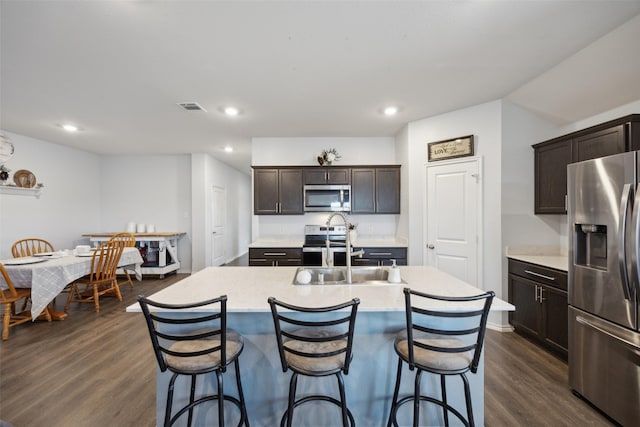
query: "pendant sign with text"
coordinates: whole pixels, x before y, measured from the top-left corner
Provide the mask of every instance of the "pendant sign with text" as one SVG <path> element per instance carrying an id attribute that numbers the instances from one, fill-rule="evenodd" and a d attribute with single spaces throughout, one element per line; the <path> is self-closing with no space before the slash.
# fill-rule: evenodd
<path id="1" fill-rule="evenodd" d="M 433 161 L 449 159 L 468 156 L 473 156 L 474 152 L 474 139 L 473 135 L 430 143 L 428 145 L 428 161 Z"/>

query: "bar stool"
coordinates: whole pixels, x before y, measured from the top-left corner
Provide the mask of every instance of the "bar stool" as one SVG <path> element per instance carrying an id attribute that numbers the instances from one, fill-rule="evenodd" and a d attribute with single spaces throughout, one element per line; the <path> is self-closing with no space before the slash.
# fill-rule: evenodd
<path id="1" fill-rule="evenodd" d="M 465 426 L 474 426 L 470 388 L 465 372 L 476 373 L 484 340 L 487 319 L 492 301 L 495 295 L 492 291 L 479 295 L 467 297 L 451 297 L 430 295 L 405 288 L 406 329 L 397 334 L 394 347 L 399 357 L 397 375 L 392 405 L 387 427 L 398 425 L 396 417 L 399 407 L 408 402 L 413 401 L 413 426 L 417 427 L 419 423 L 420 401 L 427 401 L 442 406 L 445 427 L 449 425 L 448 413 L 450 412 L 462 421 Z M 460 375 L 463 382 L 467 414 L 467 419 L 457 410 L 447 403 L 446 384 L 446 376 Z M 440 375 L 441 393 L 441 400 L 429 396 L 421 395 L 420 382 L 423 371 Z M 403 362 L 408 364 L 411 371 L 417 368 L 413 394 L 398 400 Z M 437 309 L 444 302 L 455 303 L 455 310 Z"/>
<path id="2" fill-rule="evenodd" d="M 310 401 L 325 401 L 340 406 L 343 426 L 355 426 L 354 419 L 346 404 L 344 384 L 342 373 L 347 375 L 352 357 L 352 350 L 355 321 L 359 299 L 355 298 L 350 301 L 335 306 L 315 308 L 294 306 L 270 297 L 268 301 L 270 305 L 273 317 L 279 354 L 283 371 L 290 369 L 292 373 L 289 390 L 288 407 L 282 417 L 280 426 L 292 427 L 294 408 Z M 338 383 L 340 399 L 329 396 L 316 394 L 296 399 L 297 380 L 299 375 L 311 377 L 321 377 L 335 375 Z M 326 313 L 337 312 L 330 320 Z M 277 309 L 281 307 L 289 311 L 285 314 Z M 350 311 L 342 310 L 350 307 Z"/>
<path id="3" fill-rule="evenodd" d="M 241 411 L 238 426 L 249 425 L 241 382 L 238 359 L 244 345 L 242 336 L 232 329 L 226 327 L 226 309 L 227 295 L 215 299 L 189 304 L 166 304 L 152 301 L 142 296 L 138 297 L 149 331 L 155 355 L 162 373 L 168 370 L 173 373 L 168 388 L 164 426 L 171 426 L 186 412 L 188 412 L 188 425 L 191 426 L 194 407 L 204 402 L 218 400 L 218 426 L 224 426 L 224 400 L 232 403 Z M 175 380 L 181 375 L 191 376 L 189 403 L 172 416 L 172 404 Z M 215 372 L 217 383 L 217 394 L 204 396 L 195 400 L 196 376 Z M 223 374 L 230 363 L 234 363 L 239 398 L 223 394 Z M 188 312 L 189 309 L 212 305 L 207 312 Z M 161 330 L 157 329 L 162 324 Z"/>

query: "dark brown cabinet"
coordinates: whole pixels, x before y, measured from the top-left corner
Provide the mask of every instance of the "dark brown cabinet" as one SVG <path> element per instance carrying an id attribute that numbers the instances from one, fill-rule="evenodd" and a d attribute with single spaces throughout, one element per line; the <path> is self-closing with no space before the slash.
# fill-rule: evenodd
<path id="1" fill-rule="evenodd" d="M 567 176 L 567 165 L 571 163 L 572 155 L 572 140 L 568 139 L 539 147 L 535 150 L 535 214 L 557 213 L 566 212 Z"/>
<path id="2" fill-rule="evenodd" d="M 573 142 L 575 154 L 572 161 L 577 162 L 602 157 L 627 151 L 625 136 L 625 125 L 619 125 L 613 127 L 574 138 Z"/>
<path id="3" fill-rule="evenodd" d="M 516 260 L 510 259 L 509 264 L 508 299 L 516 307 L 515 311 L 509 313 L 509 321 L 518 333 L 528 336 L 560 356 L 566 359 L 568 346 L 568 313 L 567 276 L 566 272 Z"/>
<path id="4" fill-rule="evenodd" d="M 254 170 L 254 214 L 259 215 L 285 215 L 304 214 L 303 199 L 302 169 L 298 168 L 256 168 Z"/>
<path id="5" fill-rule="evenodd" d="M 302 266 L 302 248 L 249 248 L 249 266 Z"/>
<path id="6" fill-rule="evenodd" d="M 304 185 L 321 185 L 325 184 L 346 185 L 351 184 L 351 213 L 358 214 L 400 214 L 400 165 L 383 165 L 381 166 L 316 167 L 292 166 L 253 166 L 254 186 L 254 215 L 287 215 L 304 214 Z"/>
<path id="7" fill-rule="evenodd" d="M 311 168 L 305 168 L 303 171 L 303 180 L 305 185 L 317 185 L 328 184 L 345 185 L 350 183 L 351 170 L 348 168 L 326 167 L 315 167 Z"/>
<path id="8" fill-rule="evenodd" d="M 357 248 L 356 246 L 355 250 L 363 249 L 364 251 L 362 258 L 356 257 L 352 258 L 352 265 L 357 266 L 388 266 L 392 265 L 392 260 L 396 260 L 396 265 L 407 265 L 407 248 L 403 247 L 377 247 Z"/>
<path id="9" fill-rule="evenodd" d="M 400 166 L 384 167 L 358 168 L 351 168 L 351 183 L 352 187 L 351 198 L 351 213 L 356 214 L 400 214 Z"/>
<path id="10" fill-rule="evenodd" d="M 535 197 L 534 210 L 536 214 L 566 214 L 566 193 L 567 189 L 566 172 L 567 164 L 597 158 L 628 151 L 640 150 L 640 114 L 633 114 L 534 145 L 535 163 Z"/>

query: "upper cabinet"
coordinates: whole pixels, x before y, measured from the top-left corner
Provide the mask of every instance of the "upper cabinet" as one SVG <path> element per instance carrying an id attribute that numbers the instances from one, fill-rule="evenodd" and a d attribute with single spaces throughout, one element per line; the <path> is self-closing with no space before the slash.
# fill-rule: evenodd
<path id="1" fill-rule="evenodd" d="M 578 162 L 620 153 L 628 151 L 625 135 L 625 125 L 621 125 L 615 126 L 599 131 L 576 137 L 573 139 L 574 151 L 573 161 Z"/>
<path id="2" fill-rule="evenodd" d="M 568 139 L 537 147 L 535 151 L 535 214 L 559 213 L 566 212 L 566 200 L 567 176 L 566 169 L 572 158 L 572 140 Z"/>
<path id="3" fill-rule="evenodd" d="M 302 168 L 255 168 L 254 170 L 254 214 L 259 215 L 283 215 L 304 214 L 303 199 Z"/>
<path id="4" fill-rule="evenodd" d="M 535 214 L 566 214 L 567 174 L 567 164 L 602 157 L 627 151 L 640 150 L 640 114 L 633 114 L 576 132 L 534 145 L 535 165 Z"/>
<path id="5" fill-rule="evenodd" d="M 400 214 L 400 165 L 377 165 L 375 166 L 319 167 L 301 166 L 253 166 L 254 188 L 254 215 L 294 215 L 304 214 L 303 185 L 344 185 L 351 184 L 351 213 L 358 214 Z"/>
<path id="6" fill-rule="evenodd" d="M 345 185 L 350 183 L 350 175 L 351 171 L 349 168 L 327 167 L 315 167 L 311 168 L 304 168 L 303 173 L 304 185 L 317 185 L 328 184 Z"/>
<path id="7" fill-rule="evenodd" d="M 385 167 L 355 168 L 351 168 L 351 183 L 352 187 L 351 196 L 351 213 L 356 214 L 400 214 L 400 166 L 383 166 Z"/>

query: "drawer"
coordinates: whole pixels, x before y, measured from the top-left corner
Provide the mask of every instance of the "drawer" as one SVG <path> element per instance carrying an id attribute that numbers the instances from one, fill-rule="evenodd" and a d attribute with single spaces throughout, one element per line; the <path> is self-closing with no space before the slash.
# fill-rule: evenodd
<path id="1" fill-rule="evenodd" d="M 277 259 L 298 258 L 302 258 L 302 252 L 301 248 L 249 248 L 249 258 L 256 258 Z"/>
<path id="2" fill-rule="evenodd" d="M 567 291 L 567 272 L 562 271 L 538 265 L 511 259 L 509 259 L 509 273 L 551 286 Z"/>
<path id="3" fill-rule="evenodd" d="M 407 259 L 407 248 L 401 247 L 367 247 L 365 248 L 357 248 L 354 250 L 364 249 L 364 253 L 363 258 L 378 259 Z"/>
<path id="4" fill-rule="evenodd" d="M 302 248 L 249 248 L 249 266 L 298 266 L 302 265 Z"/>

